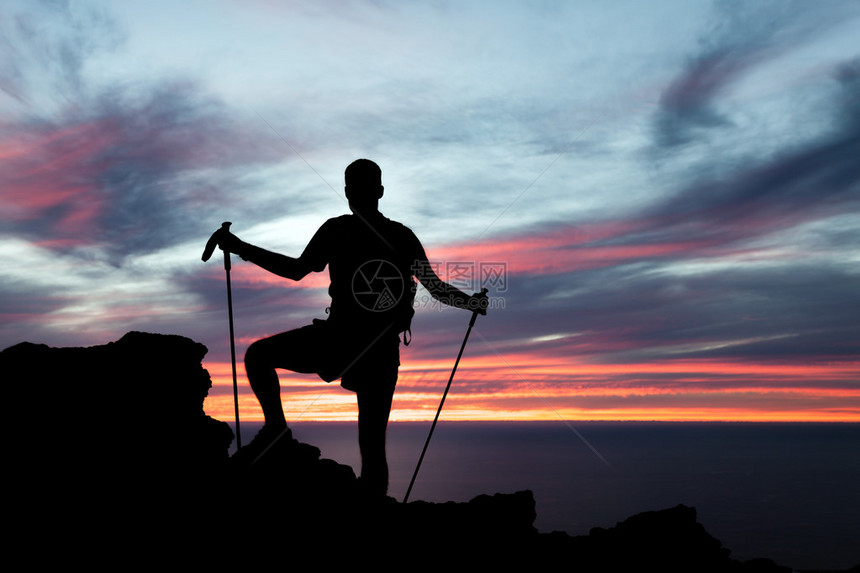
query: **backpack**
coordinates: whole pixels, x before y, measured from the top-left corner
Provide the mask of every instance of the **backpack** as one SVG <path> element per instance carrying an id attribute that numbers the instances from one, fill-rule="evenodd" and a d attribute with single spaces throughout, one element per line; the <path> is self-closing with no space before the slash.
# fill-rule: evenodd
<path id="1" fill-rule="evenodd" d="M 362 264 L 353 276 L 352 295 L 357 303 L 354 310 L 363 315 L 362 321 L 370 320 L 389 331 L 393 330 L 398 335 L 403 334 L 402 341 L 407 346 L 411 341 L 411 322 L 415 312 L 415 302 L 417 290 L 417 284 L 410 271 L 404 271 L 404 266 L 399 266 L 382 259 L 372 259 Z M 379 290 L 381 282 L 386 287 Z"/>

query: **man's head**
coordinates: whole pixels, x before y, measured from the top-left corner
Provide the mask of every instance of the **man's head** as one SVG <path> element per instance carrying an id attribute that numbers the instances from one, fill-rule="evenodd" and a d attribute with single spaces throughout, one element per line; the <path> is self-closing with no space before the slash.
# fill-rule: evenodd
<path id="1" fill-rule="evenodd" d="M 345 192 L 351 207 L 361 210 L 376 209 L 379 199 L 383 194 L 382 175 L 380 167 L 375 163 L 367 159 L 358 159 L 349 165 L 345 171 Z"/>

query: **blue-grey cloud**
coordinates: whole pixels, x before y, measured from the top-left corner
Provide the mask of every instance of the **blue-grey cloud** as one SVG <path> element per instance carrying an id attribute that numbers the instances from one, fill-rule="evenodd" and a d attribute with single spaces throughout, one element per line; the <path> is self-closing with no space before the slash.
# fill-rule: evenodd
<path id="1" fill-rule="evenodd" d="M 694 184 L 661 202 L 647 216 L 654 216 L 655 234 L 675 233 L 680 240 L 683 233 L 692 238 L 722 235 L 727 240 L 744 239 L 765 234 L 807 221 L 860 209 L 860 164 L 855 160 L 860 154 L 860 125 L 857 108 L 858 88 L 856 60 L 839 67 L 837 90 L 831 101 L 832 129 L 829 133 L 793 143 L 771 157 L 740 171 Z"/>
<path id="2" fill-rule="evenodd" d="M 733 85 L 763 63 L 777 58 L 804 44 L 804 40 L 827 34 L 829 29 L 840 22 L 848 6 L 838 4 L 823 6 L 797 2 L 772 2 L 752 3 L 730 0 L 715 2 L 714 21 L 710 28 L 704 32 L 699 42 L 700 50 L 690 56 L 684 68 L 662 93 L 654 120 L 654 138 L 658 147 L 670 149 L 706 137 L 707 132 L 716 128 L 729 127 L 733 124 L 731 111 L 722 107 L 720 99 Z"/>
<path id="3" fill-rule="evenodd" d="M 105 10 L 92 6 L 53 1 L 36 1 L 25 3 L 7 2 L 0 11 L 0 45 L 4 46 L 0 54 L 0 90 L 21 103 L 32 103 L 54 99 L 72 104 L 86 90 L 82 79 L 83 67 L 90 56 L 116 48 L 124 39 L 123 33 Z"/>

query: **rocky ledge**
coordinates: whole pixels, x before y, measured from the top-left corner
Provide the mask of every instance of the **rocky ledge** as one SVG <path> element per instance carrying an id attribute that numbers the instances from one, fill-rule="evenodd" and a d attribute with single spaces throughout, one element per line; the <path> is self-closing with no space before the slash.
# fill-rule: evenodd
<path id="1" fill-rule="evenodd" d="M 286 437 L 256 460 L 240 460 L 227 454 L 234 435 L 229 425 L 205 415 L 202 407 L 212 383 L 202 363 L 207 347 L 181 336 L 130 332 L 117 341 L 87 348 L 56 348 L 24 342 L 0 352 L 0 368 L 7 383 L 12 426 L 18 437 L 6 453 L 12 485 L 7 517 L 16 522 L 22 542 L 56 548 L 58 543 L 99 552 L 134 547 L 135 556 L 151 555 L 169 547 L 173 557 L 190 552 L 223 563 L 255 556 L 267 563 L 309 553 L 328 562 L 409 560 L 404 564 L 421 569 L 433 567 L 500 566 L 542 570 L 562 566 L 573 571 L 790 571 L 764 559 L 740 563 L 697 522 L 695 509 L 684 505 L 636 515 L 608 529 L 594 528 L 587 537 L 535 530 L 535 501 L 531 491 L 486 494 L 463 503 L 400 502 L 363 496 L 352 468 L 321 457 L 318 448 Z"/>

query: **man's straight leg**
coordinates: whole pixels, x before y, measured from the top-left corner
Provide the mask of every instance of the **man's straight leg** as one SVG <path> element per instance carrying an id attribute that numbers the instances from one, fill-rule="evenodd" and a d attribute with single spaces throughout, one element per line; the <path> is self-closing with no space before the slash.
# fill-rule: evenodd
<path id="1" fill-rule="evenodd" d="M 386 431 L 392 403 L 393 389 L 383 389 L 362 390 L 357 392 L 358 408 L 358 434 L 361 457 L 361 482 L 366 492 L 375 495 L 383 495 L 387 493 L 389 476 L 386 455 Z"/>

